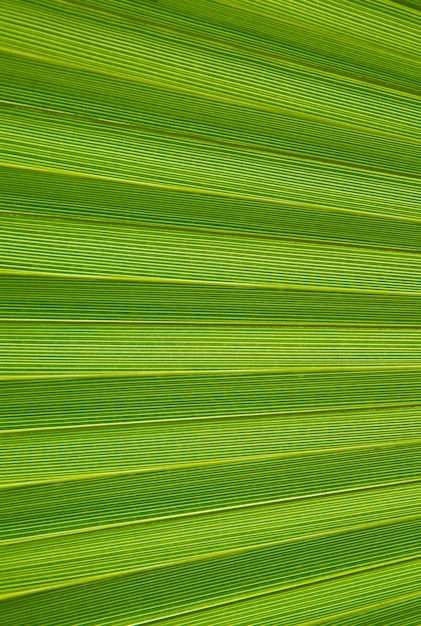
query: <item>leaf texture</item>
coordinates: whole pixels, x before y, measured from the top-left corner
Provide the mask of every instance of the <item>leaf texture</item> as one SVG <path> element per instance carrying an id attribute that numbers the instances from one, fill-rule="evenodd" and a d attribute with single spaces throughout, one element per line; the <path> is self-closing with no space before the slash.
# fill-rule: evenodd
<path id="1" fill-rule="evenodd" d="M 260 626 L 375 625 L 418 626 L 421 609 L 421 213 L 420 209 L 421 101 L 421 4 L 414 0 L 1 0 L 0 311 L 0 456 L 0 623 L 5 626 Z"/>

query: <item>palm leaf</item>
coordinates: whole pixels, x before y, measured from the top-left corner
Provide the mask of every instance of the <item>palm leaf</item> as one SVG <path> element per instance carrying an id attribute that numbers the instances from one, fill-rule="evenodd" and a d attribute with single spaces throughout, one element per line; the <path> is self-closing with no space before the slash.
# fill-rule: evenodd
<path id="1" fill-rule="evenodd" d="M 421 606 L 421 343 L 420 88 L 420 3 L 416 0 L 86 0 L 2 0 L 1 45 L 1 141 L 0 368 L 2 450 L 0 622 L 5 626 L 124 626 L 157 623 L 170 626 L 418 625 Z"/>

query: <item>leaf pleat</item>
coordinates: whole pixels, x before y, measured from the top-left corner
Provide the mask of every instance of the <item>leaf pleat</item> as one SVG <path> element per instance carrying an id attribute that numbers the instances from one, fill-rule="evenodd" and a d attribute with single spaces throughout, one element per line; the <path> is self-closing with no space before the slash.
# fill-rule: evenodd
<path id="1" fill-rule="evenodd" d="M 421 607 L 421 169 L 421 3 L 410 0 L 1 0 L 0 79 L 0 439 L 0 623 L 5 626 L 272 626 L 381 626 L 419 626 Z"/>

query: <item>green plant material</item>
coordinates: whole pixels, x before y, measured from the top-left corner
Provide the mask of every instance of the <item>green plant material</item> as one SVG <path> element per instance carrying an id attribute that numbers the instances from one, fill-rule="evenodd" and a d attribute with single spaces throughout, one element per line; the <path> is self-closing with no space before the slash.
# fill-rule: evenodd
<path id="1" fill-rule="evenodd" d="M 421 609 L 421 271 L 420 153 L 421 149 L 420 2 L 409 0 L 1 0 L 1 4 L 0 307 L 0 622 L 2 626 L 260 626 L 375 625 L 418 626 Z"/>
<path id="2" fill-rule="evenodd" d="M 334 410 L 345 418 L 342 412 L 363 409 L 376 410 L 385 407 L 395 410 L 403 404 L 417 411 L 421 398 L 421 386 L 418 368 L 369 368 L 345 369 L 338 370 L 261 373 L 216 371 L 212 372 L 167 372 L 163 375 L 146 372 L 140 376 L 137 372 L 120 375 L 66 375 L 35 378 L 30 376 L 8 377 L 0 381 L 0 388 L 4 402 L 0 407 L 3 429 L 40 428 L 129 423 L 133 425 L 139 421 L 186 420 L 221 418 L 250 418 L 273 417 L 312 413 L 315 420 L 315 411 L 323 412 L 322 417 L 327 418 L 326 410 Z"/>
<path id="3" fill-rule="evenodd" d="M 254 419 L 252 416 L 221 419 L 167 420 L 163 417 L 157 422 L 124 424 L 120 426 L 105 424 L 97 427 L 65 428 L 61 431 L 55 428 L 3 431 L 3 439 L 7 452 L 5 463 L 4 483 L 46 479 L 91 473 L 93 469 L 100 472 L 152 469 L 168 464 L 193 463 L 245 457 L 253 455 L 273 455 L 343 446 L 378 445 L 378 430 L 382 428 L 382 441 L 385 446 L 420 435 L 417 420 L 418 407 L 394 408 L 372 411 L 319 413 L 278 416 L 263 415 Z M 22 461 L 21 449 L 27 450 L 27 457 Z M 184 445 L 180 450 L 180 438 Z"/>

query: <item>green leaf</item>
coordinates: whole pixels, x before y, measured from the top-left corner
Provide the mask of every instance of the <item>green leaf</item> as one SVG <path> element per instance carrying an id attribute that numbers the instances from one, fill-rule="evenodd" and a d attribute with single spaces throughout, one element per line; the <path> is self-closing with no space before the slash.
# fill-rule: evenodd
<path id="1" fill-rule="evenodd" d="M 3 626 L 108 626 L 217 626 L 418 625 L 421 608 L 421 356 L 420 67 L 421 5 L 415 0 L 2 0 L 0 114 L 2 119 L 0 169 L 0 428 L 1 432 L 0 525 L 0 621 Z"/>

